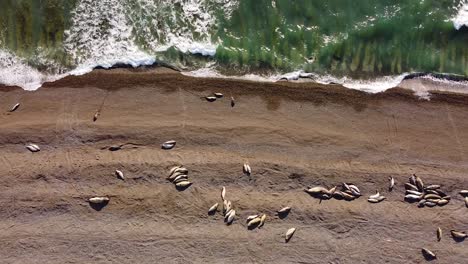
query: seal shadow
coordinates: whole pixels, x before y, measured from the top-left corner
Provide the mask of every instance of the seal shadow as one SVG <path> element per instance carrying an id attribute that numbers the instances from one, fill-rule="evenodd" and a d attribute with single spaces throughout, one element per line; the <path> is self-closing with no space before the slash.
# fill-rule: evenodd
<path id="1" fill-rule="evenodd" d="M 284 219 L 289 215 L 290 211 L 285 211 L 287 212 L 281 212 L 283 213 L 278 212 L 278 216 L 280 219 Z"/>
<path id="2" fill-rule="evenodd" d="M 97 203 L 93 203 L 89 202 L 90 207 L 97 211 L 101 211 L 102 209 L 108 205 L 109 201 L 104 201 L 104 202 L 96 204 Z"/>
<path id="3" fill-rule="evenodd" d="M 189 188 L 191 185 L 191 184 L 187 186 L 175 186 L 176 190 L 180 192 L 182 192 Z"/>
<path id="4" fill-rule="evenodd" d="M 255 229 L 255 228 L 259 227 L 260 223 L 261 222 L 259 222 L 255 224 L 247 227 L 248 231 L 249 229 L 250 231 Z"/>
<path id="5" fill-rule="evenodd" d="M 466 237 L 462 238 L 460 238 L 452 237 L 455 242 L 460 243 L 464 241 Z"/>
<path id="6" fill-rule="evenodd" d="M 211 212 L 208 212 L 208 215 L 212 216 L 216 214 L 217 211 L 215 210 Z"/>
<path id="7" fill-rule="evenodd" d="M 432 261 L 436 259 L 438 257 L 433 257 L 432 255 L 428 254 L 423 250 L 422 249 L 422 253 L 426 261 Z"/>

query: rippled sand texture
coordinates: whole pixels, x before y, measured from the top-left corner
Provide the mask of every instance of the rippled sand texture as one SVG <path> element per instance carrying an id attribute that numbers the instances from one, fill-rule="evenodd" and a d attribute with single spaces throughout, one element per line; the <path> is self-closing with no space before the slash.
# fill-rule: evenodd
<path id="1" fill-rule="evenodd" d="M 421 247 L 429 248 L 437 254 L 440 263 L 463 263 L 468 257 L 465 242 L 457 243 L 449 235 L 449 229 L 466 230 L 468 211 L 457 191 L 468 186 L 467 174 L 468 148 L 468 102 L 465 96 L 436 94 L 431 101 L 420 100 L 401 90 L 391 90 L 384 94 L 372 95 L 338 87 L 323 87 L 318 85 L 281 83 L 273 84 L 207 79 L 195 79 L 165 70 L 149 71 L 114 70 L 98 71 L 79 77 L 69 77 L 33 92 L 2 88 L 0 92 L 0 104 L 5 111 L 0 115 L 0 238 L 2 263 L 424 263 Z M 428 184 L 439 184 L 453 198 L 445 207 L 421 208 L 403 201 L 404 184 L 412 173 L 417 173 Z M 319 202 L 302 191 L 304 187 L 317 185 L 334 186 L 342 182 L 355 183 L 365 196 L 351 202 L 332 200 Z M 222 185 L 227 189 L 226 198 L 232 201 L 238 217 L 231 226 L 226 226 L 221 215 L 207 216 L 207 209 L 216 202 L 222 203 L 220 195 Z M 179 193 L 165 178 L 170 167 L 177 164 L 186 165 L 193 185 Z M 244 218 L 253 213 L 266 213 L 268 217 L 262 229 L 248 230 Z M 85 200 L 94 196 L 110 196 L 110 203 L 100 211 L 92 209 Z M 378 190 L 388 199 L 378 204 L 369 204 L 366 197 Z M 212 103 L 200 98 L 213 92 L 223 92 L 225 97 Z M 285 206 L 292 206 L 292 212 L 284 219 L 279 219 L 274 212 Z M 173 150 L 162 150 L 159 144 L 172 139 L 178 142 Z M 284 234 L 291 226 L 298 229 L 289 243 L 284 243 Z M 397 180 L 394 192 L 387 193 L 387 179 L 391 175 Z M 39 144 L 42 150 L 33 154 L 24 148 L 27 143 Z M 248 162 L 253 170 L 250 178 L 242 173 L 243 162 Z M 114 153 L 107 149 L 110 145 L 130 143 Z M 114 173 L 117 168 L 125 173 L 125 181 L 117 179 Z M 14 113 L 5 112 L 18 101 L 22 106 Z M 442 241 L 437 242 L 436 227 L 443 229 Z M 91 122 L 97 109 L 101 113 L 97 121 Z M 237 101 L 233 109 L 230 105 L 230 95 Z"/>

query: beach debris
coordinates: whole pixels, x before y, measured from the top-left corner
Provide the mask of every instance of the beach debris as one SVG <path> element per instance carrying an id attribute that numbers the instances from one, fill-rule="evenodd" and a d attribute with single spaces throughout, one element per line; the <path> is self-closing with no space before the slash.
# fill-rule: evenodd
<path id="1" fill-rule="evenodd" d="M 224 95 L 221 93 L 218 92 L 213 94 L 216 98 L 223 98 Z"/>
<path id="2" fill-rule="evenodd" d="M 18 103 L 14 105 L 9 111 L 9 112 L 13 112 L 17 110 L 19 108 L 20 104 L 21 103 Z"/>
<path id="3" fill-rule="evenodd" d="M 107 197 L 93 197 L 88 199 L 89 202 L 95 204 L 101 204 L 109 202 L 110 199 Z"/>
<path id="4" fill-rule="evenodd" d="M 214 205 L 209 208 L 208 213 L 210 215 L 214 214 L 217 210 L 219 204 L 217 203 L 214 204 Z"/>
<path id="5" fill-rule="evenodd" d="M 251 174 L 251 168 L 249 164 L 245 163 L 244 162 L 243 169 L 243 173 L 248 176 L 252 175 Z"/>
<path id="6" fill-rule="evenodd" d="M 422 253 L 426 260 L 433 260 L 437 258 L 435 254 L 431 251 L 425 248 L 422 248 Z"/>
<path id="7" fill-rule="evenodd" d="M 173 183 L 177 189 L 185 189 L 192 185 L 192 184 L 193 183 L 188 180 L 188 173 L 189 173 L 188 169 L 180 165 L 176 166 L 174 166 L 169 170 L 169 174 L 166 179 Z"/>
<path id="8" fill-rule="evenodd" d="M 395 183 L 394 179 L 391 175 L 389 178 L 389 191 L 391 192 L 393 190 Z"/>
<path id="9" fill-rule="evenodd" d="M 35 144 L 28 144 L 26 147 L 28 150 L 34 153 L 35 152 L 39 152 L 40 150 L 39 146 Z"/>
<path id="10" fill-rule="evenodd" d="M 285 242 L 288 243 L 290 239 L 291 239 L 294 234 L 296 230 L 296 228 L 292 228 L 288 229 L 285 235 Z"/>
<path id="11" fill-rule="evenodd" d="M 115 174 L 119 179 L 124 180 L 125 180 L 123 172 L 119 170 L 117 170 L 116 169 Z"/>
<path id="12" fill-rule="evenodd" d="M 442 235 L 442 230 L 439 226 L 437 229 L 436 235 L 437 233 L 437 241 L 441 241 Z"/>
<path id="13" fill-rule="evenodd" d="M 408 202 L 418 202 L 418 207 L 428 207 L 443 206 L 449 203 L 450 199 L 450 196 L 447 196 L 444 192 L 440 190 L 441 185 L 435 184 L 424 186 L 422 178 L 414 174 L 409 178 L 409 182 L 405 184 L 406 191 L 404 199 Z"/>
<path id="14" fill-rule="evenodd" d="M 215 96 L 206 96 L 205 98 L 208 102 L 212 102 L 216 101 L 217 97 Z"/>
<path id="15" fill-rule="evenodd" d="M 224 186 L 222 187 L 221 196 L 222 200 L 225 201 L 226 192 L 226 188 Z"/>
<path id="16" fill-rule="evenodd" d="M 93 118 L 93 122 L 96 122 L 100 114 L 100 112 L 98 111 L 94 114 Z"/>
<path id="17" fill-rule="evenodd" d="M 175 147 L 176 143 L 176 141 L 174 140 L 170 140 L 165 142 L 161 145 L 161 148 L 165 150 L 169 150 Z"/>
<path id="18" fill-rule="evenodd" d="M 464 232 L 453 230 L 451 230 L 451 234 L 453 238 L 454 239 L 458 241 L 463 240 L 467 237 L 468 237 L 468 235 Z"/>
<path id="19" fill-rule="evenodd" d="M 234 97 L 231 96 L 231 107 L 234 107 L 236 103 Z"/>

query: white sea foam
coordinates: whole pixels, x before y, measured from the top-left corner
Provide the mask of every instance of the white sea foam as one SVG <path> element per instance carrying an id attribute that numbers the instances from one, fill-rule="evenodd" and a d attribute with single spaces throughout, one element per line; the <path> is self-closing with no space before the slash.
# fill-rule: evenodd
<path id="1" fill-rule="evenodd" d="M 459 30 L 461 27 L 466 26 L 468 27 L 468 0 L 464 0 L 466 1 L 461 2 L 458 8 L 458 11 L 456 15 L 452 20 L 456 29 Z"/>
<path id="2" fill-rule="evenodd" d="M 27 63 L 22 59 L 18 57 L 7 51 L 0 49 L 0 83 L 11 86 L 17 86 L 21 87 L 26 90 L 35 90 L 41 86 L 45 81 L 49 81 L 54 79 L 53 77 L 45 75 L 37 70 L 27 65 Z"/>

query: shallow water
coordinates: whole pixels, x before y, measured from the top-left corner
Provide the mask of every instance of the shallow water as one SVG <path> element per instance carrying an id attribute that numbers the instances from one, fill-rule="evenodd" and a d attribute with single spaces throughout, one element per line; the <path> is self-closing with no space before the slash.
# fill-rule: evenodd
<path id="1" fill-rule="evenodd" d="M 374 90 L 379 91 L 398 82 L 402 74 L 418 72 L 445 73 L 468 76 L 468 30 L 467 26 L 468 0 L 368 0 L 364 1 L 342 0 L 233 0 L 104 0 L 100 1 L 84 0 L 61 1 L 57 0 L 36 1 L 32 0 L 0 0 L 0 82 L 32 89 L 39 87 L 42 82 L 56 79 L 68 74 L 83 74 L 99 65 L 105 67 L 123 63 L 135 66 L 152 64 L 157 61 L 163 61 L 190 71 L 204 69 L 226 75 L 264 74 L 270 77 L 296 71 L 313 73 L 319 76 L 330 76 L 336 79 L 352 79 L 355 87 L 365 90 L 386 79 L 385 84 Z"/>

